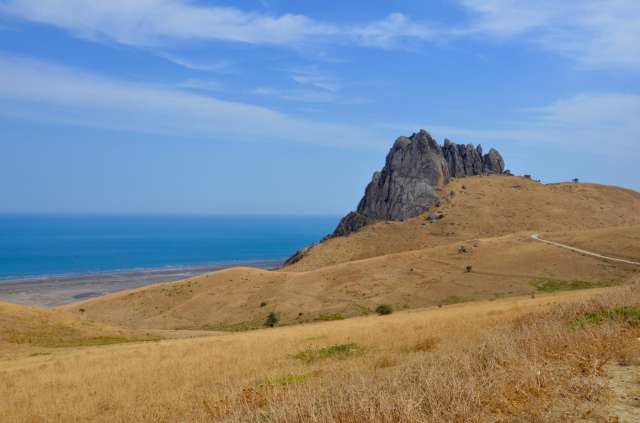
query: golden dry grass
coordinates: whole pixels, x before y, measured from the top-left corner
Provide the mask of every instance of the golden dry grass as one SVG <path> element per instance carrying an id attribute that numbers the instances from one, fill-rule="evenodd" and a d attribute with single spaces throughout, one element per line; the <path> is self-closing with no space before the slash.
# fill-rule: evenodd
<path id="1" fill-rule="evenodd" d="M 624 227 L 604 228 L 587 231 L 575 232 L 563 232 L 550 234 L 555 241 L 571 245 L 585 250 L 595 252 L 607 256 L 612 256 L 640 262 L 640 226 L 622 226 Z"/>
<path id="2" fill-rule="evenodd" d="M 96 320 L 132 328 L 191 329 L 208 328 L 212 330 L 261 327 L 269 311 L 278 311 L 284 323 L 308 322 L 330 315 L 349 317 L 372 313 L 378 304 L 390 304 L 396 309 L 421 307 L 513 295 L 533 294 L 541 281 L 555 281 L 569 285 L 575 280 L 596 286 L 624 283 L 638 271 L 634 267 L 613 264 L 534 241 L 528 233 L 524 233 L 387 255 L 331 266 L 308 272 L 268 271 L 244 268 L 230 269 L 183 281 L 146 287 L 65 306 L 65 310 L 75 312 L 81 307 L 86 310 L 84 314 Z M 462 254 L 457 251 L 462 244 L 467 245 L 471 252 Z M 473 272 L 465 273 L 465 266 L 472 266 Z"/>
<path id="3" fill-rule="evenodd" d="M 48 310 L 0 304 L 0 422 L 207 422 L 211 421 L 358 422 L 606 421 L 614 414 L 623 417 L 635 416 L 619 392 L 631 393 L 629 374 L 639 374 L 640 298 L 638 268 L 581 255 L 531 240 L 530 233 L 541 232 L 543 237 L 613 256 L 639 258 L 640 194 L 619 188 L 582 184 L 541 185 L 518 177 L 474 177 L 452 182 L 443 193 L 447 198 L 439 208 L 446 218 L 431 225 L 419 218 L 400 223 L 373 225 L 356 234 L 317 245 L 300 264 L 278 271 L 234 268 L 178 282 L 150 286 Z M 261 327 L 268 312 L 277 311 L 288 326 L 233 334 L 219 331 Z M 388 316 L 370 315 L 379 304 L 391 304 L 397 312 Z M 145 342 L 130 341 L 209 334 L 213 336 Z M 621 284 L 630 286 L 596 288 Z"/>
<path id="4" fill-rule="evenodd" d="M 278 271 L 243 268 L 229 269 L 180 282 L 150 286 L 65 306 L 64 310 L 77 313 L 82 307 L 92 319 L 136 329 L 186 329 L 235 330 L 261 327 L 269 311 L 277 311 L 286 324 L 314 321 L 328 316 L 351 317 L 370 313 L 380 304 L 391 304 L 396 309 L 412 308 L 533 293 L 539 284 L 548 281 L 557 286 L 598 286 L 624 283 L 639 270 L 629 266 L 620 266 L 533 241 L 529 236 L 536 231 L 551 239 L 572 237 L 594 249 L 621 256 L 636 254 L 625 247 L 635 245 L 640 233 L 640 194 L 620 188 L 586 184 L 543 185 L 523 178 L 494 176 L 464 178 L 447 185 L 442 193 L 456 192 L 439 207 L 446 217 L 436 223 L 426 223 L 422 217 L 399 223 L 373 225 L 346 238 L 334 239 L 313 248 L 302 262 Z M 472 266 L 473 272 L 465 273 L 466 266 Z M 462 245 L 466 252 L 459 253 Z"/>
<path id="5" fill-rule="evenodd" d="M 426 224 L 423 216 L 402 222 L 384 223 L 369 226 L 349 236 L 332 239 L 311 248 L 303 260 L 286 269 L 290 271 L 307 271 L 335 264 L 393 253 L 439 246 L 479 238 L 493 238 L 524 231 L 543 232 L 577 231 L 610 227 L 640 225 L 640 193 L 619 187 L 591 184 L 555 184 L 545 185 L 520 177 L 492 176 L 475 176 L 454 180 L 441 189 L 442 205 L 433 209 L 443 213 L 445 218 L 435 224 Z"/>
<path id="6" fill-rule="evenodd" d="M 158 338 L 126 329 L 95 322 L 83 317 L 59 310 L 52 310 L 0 302 L 0 358 L 14 358 L 20 356 L 32 354 L 47 354 L 59 348 L 81 346 L 101 345 L 144 340 Z"/>
<path id="7" fill-rule="evenodd" d="M 637 365 L 640 330 L 632 322 L 614 321 L 576 327 L 574 321 L 604 307 L 640 304 L 637 286 L 462 304 L 446 307 L 295 326 L 203 338 L 67 350 L 56 355 L 0 361 L 0 422 L 43 422 L 100 421 L 109 422 L 304 421 L 329 422 L 551 421 L 607 418 L 611 413 L 607 404 L 613 392 L 606 380 L 606 365 Z M 355 346 L 357 353 L 348 352 Z"/>

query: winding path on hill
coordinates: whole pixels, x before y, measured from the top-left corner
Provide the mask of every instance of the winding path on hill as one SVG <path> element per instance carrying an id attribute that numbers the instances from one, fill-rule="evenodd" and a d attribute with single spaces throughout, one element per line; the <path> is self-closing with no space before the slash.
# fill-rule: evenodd
<path id="1" fill-rule="evenodd" d="M 561 248 L 567 249 L 581 254 L 595 257 L 610 261 L 618 262 L 638 266 L 640 266 L 640 262 L 633 261 L 624 259 L 606 256 L 596 253 L 584 250 L 574 247 L 552 241 L 541 239 L 537 233 L 531 236 L 531 238 L 537 241 L 541 242 Z"/>

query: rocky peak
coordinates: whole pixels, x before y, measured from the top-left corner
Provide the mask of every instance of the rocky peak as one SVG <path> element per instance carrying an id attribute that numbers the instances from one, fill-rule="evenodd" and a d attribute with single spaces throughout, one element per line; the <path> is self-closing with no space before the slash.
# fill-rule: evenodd
<path id="1" fill-rule="evenodd" d="M 350 213 L 341 220 L 333 235 L 338 236 L 349 234 L 372 222 L 386 220 L 402 220 L 419 215 L 438 201 L 438 190 L 446 184 L 451 177 L 460 177 L 485 174 L 503 174 L 505 169 L 504 161 L 499 152 L 494 149 L 483 155 L 482 146 L 458 145 L 445 138 L 442 148 L 426 130 L 421 130 L 409 137 L 401 136 L 396 140 L 386 158 L 385 165 L 381 171 L 375 172 L 356 211 Z"/>

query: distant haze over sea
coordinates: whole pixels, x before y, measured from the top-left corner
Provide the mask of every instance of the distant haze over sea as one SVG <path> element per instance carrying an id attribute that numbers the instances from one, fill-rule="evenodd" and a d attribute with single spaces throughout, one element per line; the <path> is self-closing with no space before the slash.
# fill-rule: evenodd
<path id="1" fill-rule="evenodd" d="M 0 215 L 0 279 L 10 278 L 167 268 L 212 265 L 222 265 L 284 260 L 298 249 L 317 241 L 332 231 L 339 220 L 339 216 L 159 216 L 39 215 Z"/>

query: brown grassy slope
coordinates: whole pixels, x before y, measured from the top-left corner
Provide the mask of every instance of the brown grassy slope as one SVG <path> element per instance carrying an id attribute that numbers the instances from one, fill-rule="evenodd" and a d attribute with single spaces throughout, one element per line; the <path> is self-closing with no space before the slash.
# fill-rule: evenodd
<path id="1" fill-rule="evenodd" d="M 64 311 L 37 308 L 0 302 L 0 357 L 4 358 L 47 351 L 52 348 L 71 347 L 108 344 L 138 340 L 147 338 L 130 331 L 95 322 Z"/>
<path id="2" fill-rule="evenodd" d="M 573 246 L 589 251 L 595 252 L 607 256 L 613 256 L 630 260 L 640 262 L 640 232 L 637 227 L 626 227 L 604 228 L 586 232 L 564 232 L 551 234 L 554 241 Z"/>
<path id="3" fill-rule="evenodd" d="M 500 236 L 521 231 L 551 232 L 580 230 L 629 225 L 640 225 L 640 193 L 621 188 L 591 184 L 557 184 L 545 185 L 520 177 L 492 176 L 475 176 L 452 181 L 441 191 L 442 207 L 433 209 L 445 213 L 444 219 L 436 224 L 426 224 L 423 216 L 400 223 L 381 223 L 369 226 L 349 236 L 332 239 L 311 248 L 300 262 L 288 267 L 287 271 L 307 271 L 334 264 L 393 253 L 443 245 L 456 241 Z"/>
<path id="4" fill-rule="evenodd" d="M 269 311 L 278 311 L 285 323 L 302 322 L 337 314 L 346 317 L 370 313 L 378 304 L 389 303 L 397 309 L 407 307 L 411 308 L 511 295 L 519 295 L 536 292 L 536 284 L 552 283 L 555 287 L 569 287 L 571 282 L 580 281 L 580 287 L 622 283 L 640 270 L 630 266 L 609 263 L 530 240 L 530 232 L 519 234 L 452 244 L 344 263 L 307 272 L 269 271 L 247 268 L 234 268 L 178 282 L 155 285 L 68 305 L 65 309 L 75 311 L 82 306 L 90 318 L 133 328 L 196 328 L 223 329 L 260 327 Z M 461 254 L 457 249 L 464 244 L 471 252 Z M 465 273 L 466 266 L 472 266 L 472 272 Z M 636 234 L 640 234 L 639 226 L 634 228 Z"/>
<path id="5" fill-rule="evenodd" d="M 385 317 L 372 316 L 337 322 L 303 325 L 215 337 L 126 345 L 69 352 L 59 355 L 0 362 L 0 421 L 24 422 L 47 421 L 126 422 L 215 421 L 395 422 L 574 421 L 587 417 L 592 421 L 609 421 L 608 396 L 612 393 L 605 370 L 606 363 L 631 365 L 638 364 L 638 328 L 621 321 L 575 329 L 569 323 L 600 307 L 639 303 L 638 289 L 591 290 L 530 298 L 507 299 L 396 313 Z M 357 344 L 350 354 L 332 345 Z M 604 296 L 596 304 L 589 301 L 596 293 Z M 553 303 L 562 305 L 560 309 L 548 308 Z"/>

